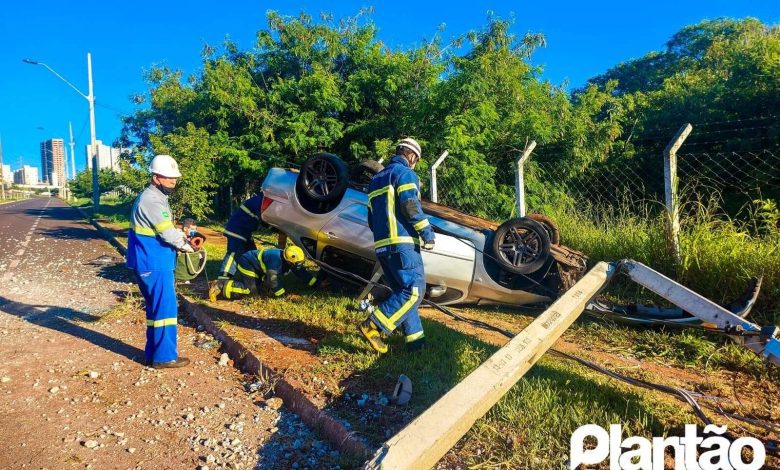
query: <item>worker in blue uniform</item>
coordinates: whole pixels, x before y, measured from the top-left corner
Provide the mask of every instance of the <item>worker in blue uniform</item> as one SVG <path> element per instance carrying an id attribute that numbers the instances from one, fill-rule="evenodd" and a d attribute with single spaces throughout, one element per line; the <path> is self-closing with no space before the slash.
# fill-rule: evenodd
<path id="1" fill-rule="evenodd" d="M 181 175 L 176 161 L 169 155 L 156 155 L 150 164 L 151 184 L 135 199 L 131 213 L 131 225 L 128 233 L 127 264 L 134 274 L 145 302 L 146 318 L 146 337 L 145 356 L 147 364 L 155 368 L 184 367 L 190 362 L 187 358 L 178 356 L 177 347 L 177 315 L 178 309 L 175 288 L 174 274 L 177 250 L 184 252 L 194 252 L 193 248 L 186 240 L 183 233 L 174 226 L 168 199 Z"/>
<path id="2" fill-rule="evenodd" d="M 388 166 L 374 176 L 369 186 L 368 222 L 374 237 L 376 255 L 383 271 L 384 283 L 392 289 L 392 294 L 378 306 L 369 308 L 369 317 L 359 325 L 359 330 L 377 352 L 387 353 L 387 346 L 382 338 L 382 334 L 388 335 L 398 328 L 402 328 L 408 351 L 420 350 L 425 342 L 423 330 L 418 311 L 418 307 L 424 296 L 426 287 L 423 262 L 419 247 L 429 250 L 434 248 L 435 236 L 431 226 L 421 207 L 419 188 L 419 179 L 413 170 L 421 156 L 421 147 L 414 139 L 406 138 L 398 143 L 395 154 Z"/>
<path id="3" fill-rule="evenodd" d="M 258 250 L 250 250 L 239 256 L 236 262 L 236 273 L 232 279 L 224 279 L 212 281 L 209 291 L 209 297 L 212 302 L 217 300 L 220 295 L 225 299 L 230 300 L 239 299 L 248 295 L 256 296 L 263 292 L 276 297 L 284 295 L 286 291 L 281 282 L 281 277 L 290 272 L 303 281 L 309 286 L 313 286 L 317 281 L 317 277 L 306 269 L 303 265 L 305 257 L 303 250 L 299 246 L 291 245 L 282 250 L 277 248 L 266 248 Z"/>
<path id="4" fill-rule="evenodd" d="M 227 279 L 233 276 L 236 271 L 236 260 L 239 256 L 248 251 L 257 249 L 252 237 L 253 233 L 257 230 L 261 221 L 261 208 L 263 201 L 263 194 L 261 193 L 254 195 L 242 203 L 239 208 L 234 211 L 227 223 L 223 232 L 227 239 L 227 251 L 220 268 L 219 275 L 220 279 Z"/>

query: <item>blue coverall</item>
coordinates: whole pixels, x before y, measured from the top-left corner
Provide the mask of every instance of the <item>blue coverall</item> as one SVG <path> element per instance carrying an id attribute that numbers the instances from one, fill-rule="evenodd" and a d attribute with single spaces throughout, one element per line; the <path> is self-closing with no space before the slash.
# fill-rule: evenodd
<path id="1" fill-rule="evenodd" d="M 232 214 L 225 227 L 224 234 L 227 238 L 227 251 L 220 268 L 220 277 L 225 278 L 233 277 L 236 271 L 236 258 L 244 253 L 248 251 L 257 249 L 253 239 L 252 235 L 257 229 L 261 221 L 261 208 L 263 200 L 262 192 L 251 197 L 242 203 L 240 207 Z"/>
<path id="2" fill-rule="evenodd" d="M 419 179 L 403 156 L 395 155 L 385 168 L 374 176 L 369 186 L 369 209 L 368 222 L 374 236 L 376 255 L 384 274 L 385 283 L 392 289 L 393 293 L 372 312 L 371 319 L 384 333 L 389 334 L 401 325 L 407 343 L 422 339 L 424 335 L 419 316 L 418 307 L 424 296 L 426 287 L 423 263 L 420 253 L 420 237 L 424 241 L 433 241 L 435 236 L 428 220 L 422 210 L 419 198 Z"/>
<path id="3" fill-rule="evenodd" d="M 225 283 L 222 290 L 223 297 L 230 300 L 249 295 L 257 296 L 262 290 L 269 293 L 276 297 L 282 296 L 286 292 L 280 281 L 281 276 L 291 272 L 310 286 L 316 284 L 317 278 L 300 265 L 291 265 L 283 259 L 283 250 L 276 248 L 267 248 L 258 250 L 251 250 L 244 253 L 237 260 L 237 271 L 234 277 Z"/>
<path id="4" fill-rule="evenodd" d="M 148 362 L 169 362 L 177 359 L 177 315 L 178 309 L 175 288 L 174 271 L 176 263 L 176 251 L 186 244 L 183 233 L 174 227 L 167 196 L 152 184 L 144 190 L 134 202 L 131 214 L 131 224 L 128 235 L 127 266 L 133 270 L 145 303 L 146 317 L 146 336 L 145 357 Z"/>

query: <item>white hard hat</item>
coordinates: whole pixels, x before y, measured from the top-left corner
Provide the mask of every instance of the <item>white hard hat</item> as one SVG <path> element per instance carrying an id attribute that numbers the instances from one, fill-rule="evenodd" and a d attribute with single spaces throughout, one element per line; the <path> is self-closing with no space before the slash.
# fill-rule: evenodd
<path id="1" fill-rule="evenodd" d="M 399 147 L 404 147 L 409 149 L 417 155 L 418 159 L 421 158 L 421 148 L 419 144 L 415 139 L 411 138 L 404 138 L 396 145 Z"/>
<path id="2" fill-rule="evenodd" d="M 170 178 L 178 178 L 182 176 L 179 170 L 178 164 L 174 158 L 168 155 L 156 155 L 152 160 L 149 169 L 151 173 Z"/>

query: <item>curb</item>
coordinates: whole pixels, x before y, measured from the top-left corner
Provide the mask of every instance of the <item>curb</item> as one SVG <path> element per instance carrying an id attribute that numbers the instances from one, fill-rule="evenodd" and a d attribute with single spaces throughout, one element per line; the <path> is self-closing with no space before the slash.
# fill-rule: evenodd
<path id="1" fill-rule="evenodd" d="M 359 439 L 351 432 L 346 429 L 342 423 L 330 416 L 315 405 L 303 394 L 274 370 L 264 364 L 250 351 L 223 330 L 216 326 L 210 317 L 194 302 L 182 294 L 178 294 L 183 310 L 193 318 L 218 340 L 222 342 L 222 349 L 234 360 L 234 364 L 243 371 L 258 376 L 264 383 L 273 384 L 274 395 L 283 399 L 285 407 L 296 414 L 310 427 L 324 437 L 341 452 L 365 460 L 372 454 L 363 441 Z"/>
<path id="2" fill-rule="evenodd" d="M 279 373 L 262 363 L 253 353 L 223 330 L 215 325 L 211 318 L 192 300 L 184 295 L 177 292 L 177 296 L 184 311 L 209 333 L 222 343 L 222 348 L 234 362 L 234 365 L 244 372 L 258 376 L 265 383 L 273 384 L 274 394 L 282 399 L 285 407 L 299 416 L 304 423 L 322 436 L 342 453 L 365 461 L 373 454 L 362 440 L 358 438 L 340 422 L 321 410 L 302 393 L 282 377 Z M 126 248 L 116 239 L 111 231 L 107 230 L 80 208 L 70 205 L 83 215 L 109 243 L 117 249 L 122 255 L 126 255 Z"/>

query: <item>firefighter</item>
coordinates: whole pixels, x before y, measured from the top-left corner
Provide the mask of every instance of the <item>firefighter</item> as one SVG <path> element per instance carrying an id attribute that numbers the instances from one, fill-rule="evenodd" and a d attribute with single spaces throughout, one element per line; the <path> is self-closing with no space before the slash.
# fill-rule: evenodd
<path id="1" fill-rule="evenodd" d="M 213 303 L 219 295 L 228 300 L 239 299 L 247 295 L 257 296 L 263 291 L 275 297 L 279 297 L 285 294 L 286 290 L 281 284 L 281 277 L 289 272 L 291 272 L 310 286 L 316 283 L 317 277 L 309 272 L 303 265 L 305 257 L 303 250 L 298 246 L 292 245 L 283 250 L 276 248 L 269 248 L 248 251 L 238 257 L 236 264 L 236 275 L 231 279 L 224 279 L 212 281 L 209 291 L 209 298 Z"/>
<path id="2" fill-rule="evenodd" d="M 181 175 L 176 161 L 169 155 L 156 155 L 150 164 L 151 183 L 136 199 L 132 208 L 127 250 L 127 265 L 133 272 L 145 301 L 146 319 L 146 336 L 145 357 L 148 364 L 155 368 L 184 367 L 190 362 L 187 358 L 177 356 L 177 303 L 174 280 L 177 250 L 184 252 L 194 252 L 193 248 L 186 240 L 183 233 L 174 226 L 168 199 Z"/>
<path id="3" fill-rule="evenodd" d="M 382 334 L 388 335 L 401 326 L 408 351 L 416 351 L 423 347 L 425 339 L 418 309 L 426 288 L 422 258 L 420 252 L 420 246 L 427 250 L 434 249 L 435 235 L 421 207 L 419 189 L 419 179 L 413 170 L 421 156 L 421 147 L 413 138 L 405 138 L 398 143 L 395 154 L 388 166 L 374 176 L 369 186 L 368 222 L 374 236 L 376 255 L 384 274 L 384 281 L 392 290 L 392 294 L 378 306 L 369 308 L 369 317 L 359 325 L 359 330 L 377 352 L 387 353 L 387 346 L 382 338 Z"/>
<path id="4" fill-rule="evenodd" d="M 219 275 L 219 279 L 227 279 L 233 276 L 236 271 L 236 258 L 248 251 L 257 249 L 253 239 L 252 235 L 257 229 L 260 223 L 261 207 L 263 200 L 263 194 L 261 193 L 254 195 L 242 203 L 240 207 L 232 214 L 226 225 L 223 233 L 227 238 L 227 251 L 220 268 Z"/>

